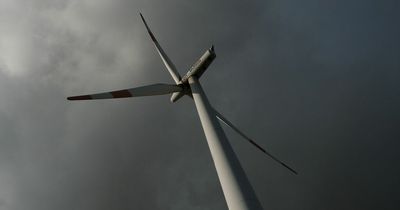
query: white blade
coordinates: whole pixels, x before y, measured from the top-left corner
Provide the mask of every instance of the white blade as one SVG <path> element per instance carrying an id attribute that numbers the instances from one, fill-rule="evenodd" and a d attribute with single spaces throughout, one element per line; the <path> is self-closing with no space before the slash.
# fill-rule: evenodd
<path id="1" fill-rule="evenodd" d="M 168 94 L 181 91 L 182 89 L 181 87 L 177 85 L 163 84 L 154 84 L 152 85 L 144 86 L 135 88 L 119 90 L 117 91 L 106 92 L 94 94 L 84 95 L 73 96 L 66 98 L 69 100 L 84 100 L 105 99 L 120 98 L 135 97 L 146 96 L 161 95 Z"/>
<path id="2" fill-rule="evenodd" d="M 147 30 L 157 50 L 165 65 L 177 85 L 181 79 L 181 78 L 175 66 L 164 51 L 158 42 L 148 26 L 142 14 L 140 12 L 140 15 Z"/>
<path id="3" fill-rule="evenodd" d="M 221 114 L 217 111 L 214 109 L 217 118 L 229 127 L 231 128 L 248 141 L 264 153 L 283 166 L 288 169 L 295 174 L 297 174 L 297 172 L 281 161 L 268 152 L 260 146 L 254 141 L 248 137 L 242 132 L 237 128 Z"/>

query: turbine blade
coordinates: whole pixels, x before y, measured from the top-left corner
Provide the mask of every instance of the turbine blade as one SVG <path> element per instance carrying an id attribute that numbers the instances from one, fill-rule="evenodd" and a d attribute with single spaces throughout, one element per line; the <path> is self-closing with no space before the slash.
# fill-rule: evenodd
<path id="1" fill-rule="evenodd" d="M 249 142 L 260 150 L 271 158 L 275 161 L 279 163 L 286 168 L 292 172 L 297 175 L 297 172 L 293 169 L 281 161 L 263 148 L 254 141 L 247 136 L 242 132 L 235 126 L 229 121 L 221 114 L 217 111 L 214 108 L 215 114 L 216 112 L 216 117 L 226 125 L 231 128 L 244 138 Z"/>
<path id="2" fill-rule="evenodd" d="M 148 96 L 159 95 L 168 94 L 181 91 L 182 89 L 183 88 L 177 85 L 161 84 L 154 84 L 152 85 L 144 86 L 135 88 L 119 90 L 115 91 L 99 93 L 94 94 L 84 95 L 73 96 L 66 98 L 69 100 L 86 100 L 103 99 L 122 98 L 133 97 Z"/>
<path id="3" fill-rule="evenodd" d="M 181 79 L 181 78 L 175 66 L 164 51 L 158 42 L 147 24 L 142 14 L 140 13 L 141 18 L 152 40 L 159 54 L 162 59 L 164 64 L 168 70 L 174 81 L 175 81 L 177 85 Z"/>

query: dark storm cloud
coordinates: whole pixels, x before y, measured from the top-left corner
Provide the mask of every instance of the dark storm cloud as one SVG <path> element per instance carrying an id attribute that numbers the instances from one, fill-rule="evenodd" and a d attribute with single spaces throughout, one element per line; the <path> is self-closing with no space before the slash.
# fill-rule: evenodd
<path id="1" fill-rule="evenodd" d="M 1 34 L 0 39 L 0 181 L 0 209 L 222 209 L 226 207 L 204 136 L 192 101 L 185 99 L 171 105 L 168 96 L 109 101 L 69 102 L 64 99 L 67 95 L 103 91 L 142 85 L 154 82 L 172 82 L 162 64 L 138 16 L 139 10 L 143 13 L 153 31 L 182 74 L 212 44 L 216 45 L 217 58 L 202 79 L 204 88 L 215 107 L 262 145 L 299 171 L 301 175 L 295 176 L 262 155 L 227 128 L 227 133 L 265 209 L 398 209 L 399 184 L 398 147 L 400 117 L 398 113 L 400 88 L 397 81 L 399 77 L 399 31 L 397 24 L 399 4 L 395 1 L 337 1 L 333 2 L 307 1 L 213 1 L 191 2 L 180 0 L 164 2 L 150 1 L 38 1 L 0 1 Z"/>

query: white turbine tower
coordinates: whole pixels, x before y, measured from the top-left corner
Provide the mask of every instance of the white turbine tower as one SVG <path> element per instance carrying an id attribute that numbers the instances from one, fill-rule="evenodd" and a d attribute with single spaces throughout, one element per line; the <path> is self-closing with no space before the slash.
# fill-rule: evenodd
<path id="1" fill-rule="evenodd" d="M 255 193 L 222 128 L 217 119 L 233 129 L 252 144 L 276 161 L 297 175 L 295 171 L 266 151 L 236 128 L 236 127 L 211 106 L 200 84 L 199 79 L 216 56 L 213 46 L 205 52 L 195 64 L 190 69 L 185 76 L 181 78 L 175 66 L 163 50 L 151 31 L 141 13 L 140 15 L 152 40 L 166 67 L 174 80 L 176 84 L 156 84 L 134 88 L 108 92 L 87 95 L 83 95 L 68 97 L 68 100 L 81 100 L 104 99 L 133 97 L 172 94 L 171 101 L 175 102 L 185 95 L 189 96 L 194 100 L 201 122 L 211 153 L 223 192 L 229 209 L 232 210 L 250 210 L 263 209 Z"/>

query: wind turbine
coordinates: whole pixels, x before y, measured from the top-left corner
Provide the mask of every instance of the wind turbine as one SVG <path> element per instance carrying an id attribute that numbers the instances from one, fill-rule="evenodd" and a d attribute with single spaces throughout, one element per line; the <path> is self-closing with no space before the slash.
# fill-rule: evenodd
<path id="1" fill-rule="evenodd" d="M 176 84 L 156 84 L 128 89 L 85 95 L 72 96 L 67 98 L 69 100 L 84 100 L 107 99 L 172 94 L 170 101 L 175 102 L 183 96 L 187 95 L 194 100 L 215 166 L 229 210 L 248 210 L 263 209 L 251 185 L 226 136 L 217 119 L 231 128 L 264 153 L 283 166 L 295 174 L 297 174 L 297 172 L 273 156 L 244 134 L 222 115 L 211 106 L 200 84 L 199 79 L 214 59 L 216 56 L 213 46 L 206 51 L 194 64 L 182 78 L 173 63 L 161 47 L 146 22 L 141 13 L 140 16 L 163 62 Z"/>

